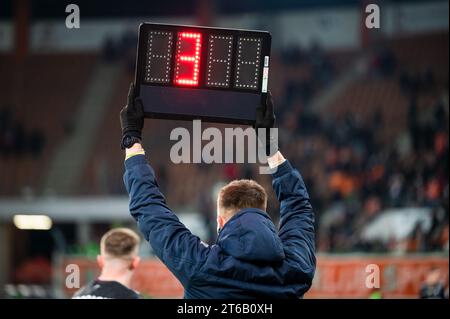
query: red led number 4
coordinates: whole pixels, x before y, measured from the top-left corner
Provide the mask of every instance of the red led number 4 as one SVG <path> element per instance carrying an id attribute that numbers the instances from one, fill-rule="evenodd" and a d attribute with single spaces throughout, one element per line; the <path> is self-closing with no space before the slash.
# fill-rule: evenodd
<path id="1" fill-rule="evenodd" d="M 201 33 L 185 32 L 178 32 L 176 59 L 175 77 L 174 80 L 175 84 L 189 86 L 197 86 L 199 81 L 199 72 L 201 53 L 201 46 L 202 42 Z"/>

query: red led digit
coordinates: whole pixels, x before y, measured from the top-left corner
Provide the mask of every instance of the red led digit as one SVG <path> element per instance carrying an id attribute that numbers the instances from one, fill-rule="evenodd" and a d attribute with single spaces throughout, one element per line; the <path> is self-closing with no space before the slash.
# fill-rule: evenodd
<path id="1" fill-rule="evenodd" d="M 178 34 L 176 58 L 176 62 L 174 82 L 179 85 L 197 86 L 199 81 L 199 72 L 201 53 L 201 48 L 202 42 L 201 33 L 189 32 L 179 32 Z"/>

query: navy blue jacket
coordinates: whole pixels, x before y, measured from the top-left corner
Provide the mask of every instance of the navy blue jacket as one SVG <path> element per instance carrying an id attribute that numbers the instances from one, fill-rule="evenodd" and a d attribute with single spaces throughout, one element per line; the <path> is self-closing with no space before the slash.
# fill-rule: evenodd
<path id="1" fill-rule="evenodd" d="M 301 298 L 310 287 L 314 275 L 316 263 L 314 241 L 314 215 L 304 183 L 298 171 L 294 170 L 288 161 L 281 164 L 273 175 L 273 187 L 280 203 L 280 227 L 278 233 L 270 218 L 264 211 L 257 209 L 243 209 L 235 215 L 225 224 L 218 237 L 216 244 L 209 246 L 204 243 L 184 226 L 166 204 L 165 199 L 158 187 L 153 170 L 143 155 L 137 155 L 125 161 L 124 182 L 130 197 L 129 209 L 146 240 L 150 243 L 159 258 L 179 280 L 185 289 L 185 298 Z"/>

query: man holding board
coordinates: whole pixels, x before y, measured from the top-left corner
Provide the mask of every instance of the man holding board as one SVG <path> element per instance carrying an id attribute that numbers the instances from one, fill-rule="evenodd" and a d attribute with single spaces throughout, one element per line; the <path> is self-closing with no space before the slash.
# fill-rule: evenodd
<path id="1" fill-rule="evenodd" d="M 273 173 L 273 187 L 280 204 L 280 225 L 278 231 L 266 212 L 267 196 L 263 187 L 253 180 L 236 180 L 223 187 L 220 191 L 217 200 L 217 220 L 219 231 L 217 242 L 213 245 L 207 245 L 185 227 L 167 205 L 164 197 L 159 189 L 153 169 L 148 163 L 141 142 L 141 134 L 144 123 L 144 109 L 141 99 L 136 97 L 135 87 L 131 84 L 127 104 L 122 110 L 120 116 L 122 131 L 122 146 L 125 150 L 125 167 L 124 182 L 130 197 L 130 213 L 135 219 L 144 237 L 150 244 L 158 257 L 178 279 L 185 289 L 185 298 L 301 298 L 311 285 L 316 266 L 314 238 L 314 215 L 307 190 L 301 176 L 282 155 L 273 141 L 269 137 L 263 145 L 268 152 L 268 162 L 270 167 L 277 170 Z M 255 129 L 269 129 L 274 127 L 275 121 L 272 99 L 270 93 L 260 106 L 242 106 L 255 108 Z"/>

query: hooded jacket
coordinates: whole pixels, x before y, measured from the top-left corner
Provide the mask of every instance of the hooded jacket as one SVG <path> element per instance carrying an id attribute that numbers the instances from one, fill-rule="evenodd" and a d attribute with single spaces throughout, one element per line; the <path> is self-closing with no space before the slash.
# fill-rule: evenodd
<path id="1" fill-rule="evenodd" d="M 125 161 L 124 182 L 130 197 L 130 211 L 145 238 L 151 245 L 155 253 L 181 283 L 185 290 L 185 298 L 301 298 L 311 285 L 316 265 L 314 241 L 314 216 L 305 185 L 299 172 L 293 169 L 288 160 L 281 164 L 273 175 L 273 187 L 280 204 L 280 223 L 278 231 L 266 212 L 255 208 L 242 210 L 236 213 L 224 226 L 220 232 L 217 241 L 214 245 L 207 245 L 189 231 L 168 207 L 163 196 L 158 187 L 153 170 L 143 155 L 136 155 Z"/>

